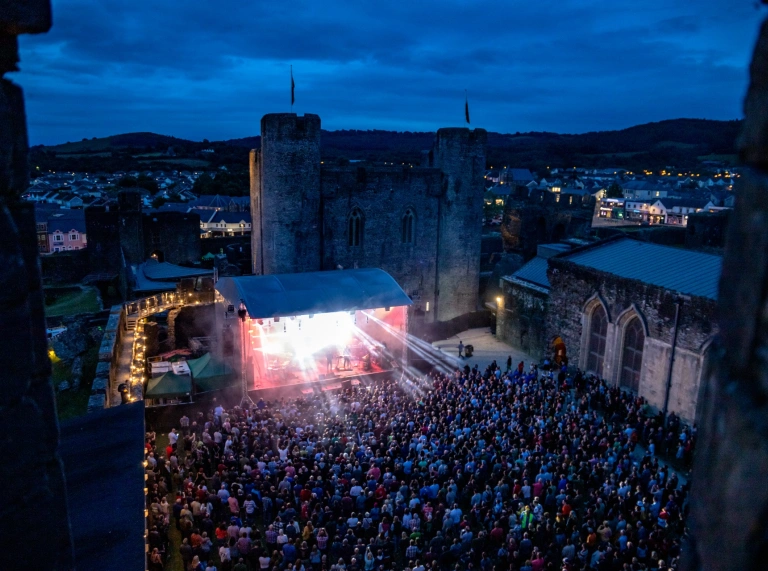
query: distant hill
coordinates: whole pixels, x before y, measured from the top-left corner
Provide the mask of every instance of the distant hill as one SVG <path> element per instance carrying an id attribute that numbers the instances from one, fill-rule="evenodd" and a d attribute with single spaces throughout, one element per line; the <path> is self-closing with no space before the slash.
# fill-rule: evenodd
<path id="1" fill-rule="evenodd" d="M 161 135 L 149 132 L 136 132 L 100 138 L 85 139 L 75 142 L 69 142 L 53 146 L 39 146 L 47 150 L 62 154 L 79 153 L 91 153 L 130 148 L 167 147 L 177 145 L 196 144 L 192 142 L 171 136 Z"/>
<path id="2" fill-rule="evenodd" d="M 720 121 L 696 119 L 676 119 L 639 125 L 622 130 L 595 132 L 574 135 L 543 132 L 505 134 L 489 132 L 488 164 L 512 164 L 534 168 L 550 166 L 614 166 L 640 168 L 650 168 L 673 165 L 693 167 L 705 155 L 725 155 L 729 158 L 735 154 L 735 141 L 741 126 L 741 121 Z M 400 132 L 377 130 L 322 131 L 322 152 L 325 159 L 375 160 L 418 161 L 421 150 L 430 148 L 434 139 L 433 132 Z M 254 148 L 260 144 L 258 136 L 221 142 L 228 145 Z"/>
<path id="3" fill-rule="evenodd" d="M 663 168 L 667 166 L 693 168 L 706 158 L 729 161 L 735 159 L 735 141 L 741 127 L 741 121 L 720 121 L 697 119 L 676 119 L 639 125 L 622 130 L 594 132 L 573 135 L 542 132 L 517 133 L 513 134 L 489 133 L 488 164 L 508 164 L 543 171 L 549 166 L 622 167 L 634 170 Z M 214 142 L 197 142 L 142 131 L 45 147 L 34 147 L 36 162 L 62 169 L 76 170 L 85 166 L 90 170 L 126 170 L 148 161 L 151 155 L 142 153 L 162 152 L 173 146 L 179 161 L 183 157 L 192 157 L 202 149 L 209 147 L 215 150 L 209 165 L 213 168 L 223 165 L 238 169 L 247 167 L 247 150 L 260 146 L 260 136 Z M 429 149 L 434 139 L 433 132 L 402 132 L 377 130 L 322 131 L 322 159 L 329 161 L 364 160 L 419 163 L 422 150 Z M 152 162 L 174 163 L 172 159 L 156 158 Z M 118 160 L 127 163 L 120 167 L 115 166 Z"/>

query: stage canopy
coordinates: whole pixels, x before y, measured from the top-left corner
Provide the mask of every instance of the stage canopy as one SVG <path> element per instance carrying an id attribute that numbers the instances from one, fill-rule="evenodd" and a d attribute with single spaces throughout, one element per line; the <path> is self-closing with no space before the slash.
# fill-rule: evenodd
<path id="1" fill-rule="evenodd" d="M 411 300 L 389 274 L 380 269 L 372 268 L 258 276 L 226 277 L 220 279 L 216 286 L 217 291 L 231 304 L 237 308 L 242 300 L 245 304 L 249 315 L 252 319 L 361 310 L 411 305 Z"/>
<path id="2" fill-rule="evenodd" d="M 224 363 L 214 359 L 209 352 L 199 358 L 188 360 L 187 363 L 190 368 L 195 384 L 196 393 L 205 392 L 222 389 L 231 386 L 237 382 L 233 369 Z"/>
<path id="3" fill-rule="evenodd" d="M 184 396 L 191 393 L 191 377 L 188 375 L 177 375 L 172 372 L 168 372 L 159 377 L 150 379 L 148 382 L 145 397 L 152 398 L 165 398 L 177 396 Z"/>

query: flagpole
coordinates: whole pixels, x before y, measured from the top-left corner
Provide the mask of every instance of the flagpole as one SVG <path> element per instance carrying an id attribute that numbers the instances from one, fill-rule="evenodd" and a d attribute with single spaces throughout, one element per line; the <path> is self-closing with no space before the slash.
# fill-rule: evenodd
<path id="1" fill-rule="evenodd" d="M 294 101 L 294 82 L 292 74 L 292 64 L 290 67 L 291 93 L 291 102 L 290 111 L 292 114 L 292 110 Z"/>

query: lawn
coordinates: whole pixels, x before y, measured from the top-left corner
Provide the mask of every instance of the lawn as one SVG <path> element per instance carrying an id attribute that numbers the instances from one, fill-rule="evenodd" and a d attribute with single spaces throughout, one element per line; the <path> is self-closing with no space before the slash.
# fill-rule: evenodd
<path id="1" fill-rule="evenodd" d="M 96 312 L 101 310 L 98 299 L 96 289 L 89 287 L 83 287 L 81 291 L 62 294 L 51 304 L 46 306 L 46 315 L 51 317 L 75 315 L 82 313 L 87 313 Z"/>
<path id="2" fill-rule="evenodd" d="M 98 347 L 91 347 L 83 356 L 83 375 L 80 387 L 77 391 L 69 390 L 61 392 L 57 390 L 58 384 L 65 380 L 71 383 L 72 379 L 71 372 L 71 365 L 60 360 L 50 351 L 52 366 L 52 381 L 56 396 L 57 411 L 60 422 L 83 415 L 87 412 L 87 406 L 91 391 L 92 384 L 98 359 Z"/>
<path id="3" fill-rule="evenodd" d="M 139 163 L 160 163 L 173 164 L 191 167 L 208 167 L 211 163 L 206 160 L 189 158 L 185 158 L 163 157 L 165 158 L 151 159 L 139 159 Z"/>

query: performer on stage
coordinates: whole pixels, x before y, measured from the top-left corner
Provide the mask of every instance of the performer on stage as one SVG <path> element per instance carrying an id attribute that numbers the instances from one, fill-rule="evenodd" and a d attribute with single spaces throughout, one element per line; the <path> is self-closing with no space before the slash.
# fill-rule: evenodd
<path id="1" fill-rule="evenodd" d="M 346 370 L 350 369 L 350 365 L 351 353 L 349 346 L 345 346 L 343 354 L 343 368 Z"/>
<path id="2" fill-rule="evenodd" d="M 326 370 L 327 374 L 331 374 L 333 370 L 334 352 L 330 347 L 326 349 Z"/>

